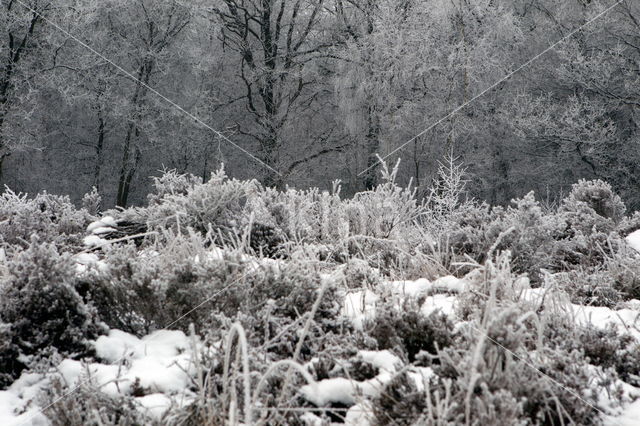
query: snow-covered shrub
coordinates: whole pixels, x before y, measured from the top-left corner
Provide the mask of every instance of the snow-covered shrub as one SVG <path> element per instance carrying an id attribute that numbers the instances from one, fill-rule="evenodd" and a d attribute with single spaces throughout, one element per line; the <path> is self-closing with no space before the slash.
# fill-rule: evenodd
<path id="1" fill-rule="evenodd" d="M 409 362 L 413 363 L 422 351 L 435 356 L 438 350 L 451 345 L 453 341 L 453 324 L 446 315 L 436 311 L 426 316 L 420 312 L 420 306 L 413 301 L 407 301 L 399 310 L 394 306 L 379 306 L 375 319 L 364 325 L 368 335 L 372 337 L 377 341 L 378 349 L 390 349 L 404 356 Z"/>
<path id="2" fill-rule="evenodd" d="M 520 275 L 512 270 L 510 252 L 506 251 L 499 254 L 486 261 L 483 265 L 475 265 L 474 269 L 464 278 L 468 285 L 467 290 L 459 295 L 458 299 L 457 310 L 461 318 L 466 319 L 474 315 L 478 315 L 486 309 L 491 300 L 500 303 L 513 303 L 519 300 L 522 291 L 529 287 L 529 278 L 525 275 Z"/>
<path id="3" fill-rule="evenodd" d="M 605 261 L 604 270 L 608 278 L 612 281 L 612 285 L 619 294 L 623 300 L 640 299 L 640 261 L 635 255 L 633 249 L 628 249 L 624 248 L 612 253 L 608 254 Z"/>
<path id="4" fill-rule="evenodd" d="M 10 324 L 0 322 L 0 390 L 11 384 L 20 374 L 21 370 L 25 367 L 23 363 L 19 361 L 20 349 L 14 341 L 13 331 Z"/>
<path id="5" fill-rule="evenodd" d="M 423 390 L 419 390 L 415 381 L 406 371 L 395 376 L 389 383 L 385 385 L 384 389 L 380 396 L 373 405 L 373 413 L 375 420 L 374 424 L 381 426 L 391 425 L 408 426 L 419 424 L 424 424 L 419 421 L 422 417 L 424 412 L 428 409 L 427 400 L 430 396 L 426 394 Z M 441 423 L 446 425 L 446 421 Z"/>
<path id="6" fill-rule="evenodd" d="M 474 205 L 470 204 L 456 213 L 448 242 L 458 261 L 463 261 L 467 256 L 481 263 L 485 260 L 490 251 L 510 251 L 512 256 L 512 265 L 515 271 L 522 273 L 529 273 L 533 279 L 537 279 L 540 267 L 549 268 L 552 262 L 554 241 L 560 235 L 564 225 L 555 215 L 546 214 L 532 192 L 520 199 L 512 200 L 512 205 L 506 208 L 498 207 L 490 208 L 486 204 Z"/>
<path id="7" fill-rule="evenodd" d="M 453 392 L 455 400 L 462 401 L 446 420 L 456 423 L 471 419 L 479 424 L 494 424 L 505 419 L 510 424 L 599 424 L 598 416 L 585 401 L 594 406 L 598 406 L 598 394 L 605 391 L 614 392 L 612 382 L 615 377 L 604 377 L 600 383 L 589 374 L 589 364 L 581 351 L 571 351 L 558 348 L 542 352 L 535 350 L 539 337 L 540 330 L 532 314 L 513 307 L 493 308 L 490 315 L 485 316 L 488 339 L 483 336 L 484 327 L 478 323 L 469 323 L 474 326 L 464 327 L 464 337 L 455 347 L 445 348 L 440 355 L 441 364 L 434 367 L 441 385 L 435 384 L 434 389 L 444 386 L 444 378 L 454 379 Z M 579 390 L 580 398 L 576 394 L 573 389 Z"/>
<path id="8" fill-rule="evenodd" d="M 87 211 L 90 215 L 94 216 L 98 216 L 102 209 L 102 198 L 98 191 L 95 185 L 90 192 L 85 194 L 82 200 L 82 208 Z"/>
<path id="9" fill-rule="evenodd" d="M 404 188 L 397 185 L 395 181 L 398 170 L 399 162 L 392 170 L 388 170 L 387 166 L 383 164 L 383 182 L 372 190 L 356 194 L 353 199 L 346 202 L 346 206 L 349 224 L 349 233 L 353 236 L 363 236 L 380 239 L 405 239 L 419 237 L 406 230 L 411 228 L 418 219 L 425 214 L 425 206 L 417 200 L 415 188 L 408 187 Z"/>
<path id="10" fill-rule="evenodd" d="M 546 329 L 546 337 L 549 341 L 548 345 L 562 348 L 566 351 L 581 351 L 589 363 L 604 369 L 614 369 L 618 377 L 627 383 L 637 387 L 640 383 L 640 346 L 632 335 L 622 334 L 614 327 L 598 328 L 591 326 L 577 326 L 566 321 L 562 323 L 555 322 L 554 326 Z"/>
<path id="11" fill-rule="evenodd" d="M 151 417 L 145 416 L 133 396 L 125 396 L 120 394 L 116 396 L 103 393 L 98 386 L 90 380 L 81 381 L 77 387 L 72 387 L 59 377 L 52 377 L 51 382 L 45 389 L 43 393 L 39 398 L 42 406 L 47 407 L 44 413 L 53 426 L 114 426 L 118 425 L 129 426 L 147 424 L 147 425 L 160 424 L 165 422 L 154 421 Z M 74 397 L 65 397 L 72 391 Z"/>
<path id="12" fill-rule="evenodd" d="M 605 262 L 607 252 L 617 252 L 624 244 L 616 231 L 618 222 L 622 220 L 625 210 L 624 205 L 618 196 L 614 194 L 610 186 L 600 180 L 592 181 L 583 180 L 573 186 L 571 193 L 562 202 L 557 213 L 558 218 L 564 222 L 565 226 L 553 249 L 554 264 L 552 269 L 559 270 L 573 269 L 577 266 L 584 267 L 599 267 Z"/>
<path id="13" fill-rule="evenodd" d="M 68 197 L 53 195 L 43 192 L 30 199 L 26 194 L 17 194 L 7 189 L 0 197 L 0 245 L 7 245 L 15 247 L 26 247 L 34 234 L 43 242 L 50 242 L 59 247 L 81 247 L 85 229 L 92 219 L 87 211 L 76 209 Z"/>
<path id="14" fill-rule="evenodd" d="M 347 288 L 375 288 L 382 282 L 382 278 L 380 272 L 372 267 L 365 261 L 361 259 L 353 258 L 347 261 L 342 267 L 341 274 L 342 281 Z"/>
<path id="15" fill-rule="evenodd" d="M 53 244 L 40 242 L 34 236 L 29 247 L 15 256 L 8 264 L 9 273 L 0 283 L 0 324 L 4 323 L 4 334 L 10 337 L 11 344 L 4 348 L 7 352 L 0 354 L 0 364 L 5 364 L 7 358 L 19 351 L 22 357 L 15 362 L 13 370 L 18 371 L 25 366 L 29 356 L 54 349 L 61 353 L 79 355 L 89 352 L 88 340 L 97 337 L 101 329 L 97 323 L 94 308 L 85 304 L 73 286 L 74 264 L 68 254 L 60 255 Z"/>
<path id="16" fill-rule="evenodd" d="M 228 178 L 222 168 L 211 175 L 210 180 L 204 183 L 199 183 L 195 177 L 183 176 L 170 172 L 166 178 L 160 178 L 155 181 L 158 193 L 151 196 L 151 204 L 146 209 L 131 209 L 131 214 L 145 219 L 150 227 L 168 228 L 186 232 L 189 227 L 204 235 L 211 231 L 214 237 L 219 237 L 224 241 L 233 233 L 233 228 L 239 228 L 248 222 L 248 217 L 243 213 L 245 204 L 249 196 L 259 191 L 259 184 L 255 181 L 244 181 Z M 121 216 L 126 217 L 127 212 L 123 212 Z"/>
<path id="17" fill-rule="evenodd" d="M 469 204 L 473 204 L 472 201 L 463 199 L 465 193 L 467 181 L 466 177 L 467 173 L 463 165 L 450 153 L 444 160 L 438 162 L 438 170 L 429 190 L 425 203 L 427 208 L 425 213 L 428 225 L 430 231 L 440 236 L 449 231 L 455 215 Z"/>
<path id="18" fill-rule="evenodd" d="M 196 185 L 200 185 L 203 183 L 201 178 L 190 174 L 180 174 L 175 170 L 167 170 L 159 177 L 152 177 L 153 181 L 153 188 L 154 192 L 150 193 L 147 197 L 149 205 L 153 205 L 160 204 L 165 196 L 178 195 L 187 195 Z"/>
<path id="19" fill-rule="evenodd" d="M 162 302 L 162 294 L 158 287 L 158 279 L 165 267 L 154 256 L 148 257 L 140 256 L 136 246 L 131 242 L 122 246 L 117 246 L 109 250 L 102 261 L 105 267 L 99 269 L 93 268 L 86 273 L 76 277 L 74 281 L 75 288 L 85 301 L 92 304 L 96 308 L 99 318 L 110 327 L 138 335 L 146 334 L 154 327 L 162 327 L 164 318 Z"/>
<path id="20" fill-rule="evenodd" d="M 261 223 L 273 226 L 288 240 L 297 243 L 334 243 L 345 237 L 348 231 L 347 226 L 347 220 L 342 207 L 343 202 L 339 196 L 339 192 L 334 193 L 322 192 L 317 189 L 299 190 L 288 188 L 284 191 L 279 191 L 272 188 L 266 188 L 256 196 L 250 198 L 246 206 L 254 215 L 256 223 Z"/>
<path id="21" fill-rule="evenodd" d="M 582 305 L 593 306 L 602 306 L 611 308 L 615 306 L 624 299 L 624 294 L 618 289 L 615 281 L 611 274 L 605 270 L 589 271 L 582 268 L 576 268 L 565 273 L 557 274 L 554 278 L 558 286 L 564 290 L 570 297 L 571 302 Z"/>
<path id="22" fill-rule="evenodd" d="M 614 193 L 611 185 L 598 179 L 589 181 L 585 180 L 581 180 L 572 186 L 572 190 L 566 199 L 562 203 L 561 210 L 570 211 L 578 211 L 577 206 L 583 204 L 587 206 L 600 216 L 612 220 L 617 223 L 624 217 L 626 208 L 620 197 Z"/>

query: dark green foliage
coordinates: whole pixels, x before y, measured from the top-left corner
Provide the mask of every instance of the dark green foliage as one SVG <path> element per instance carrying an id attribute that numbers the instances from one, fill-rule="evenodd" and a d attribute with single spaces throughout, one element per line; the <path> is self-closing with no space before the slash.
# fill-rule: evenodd
<path id="1" fill-rule="evenodd" d="M 425 316 L 419 312 L 419 307 L 414 303 L 407 303 L 399 310 L 390 307 L 379 312 L 371 323 L 365 326 L 369 335 L 376 340 L 380 349 L 392 349 L 399 350 L 404 353 L 410 362 L 414 362 L 418 354 L 422 351 L 435 355 L 438 349 L 445 348 L 453 343 L 453 324 L 447 316 L 437 311 Z"/>
<path id="2" fill-rule="evenodd" d="M 250 248 L 257 254 L 272 258 L 282 257 L 282 246 L 284 240 L 275 227 L 259 223 L 254 223 L 251 228 L 250 239 Z"/>
<path id="3" fill-rule="evenodd" d="M 395 376 L 391 382 L 385 386 L 383 391 L 373 406 L 375 418 L 375 424 L 382 426 L 391 425 L 414 425 L 427 407 L 427 399 L 429 396 L 418 390 L 414 381 L 407 373 L 402 373 Z"/>
<path id="4" fill-rule="evenodd" d="M 14 374 L 26 366 L 20 361 L 11 361 L 17 352 L 27 356 L 38 354 L 42 351 L 54 349 L 63 354 L 74 356 L 89 353 L 88 341 L 97 337 L 101 329 L 98 325 L 94 309 L 85 303 L 73 287 L 74 266 L 68 255 L 60 255 L 52 244 L 39 242 L 34 236 L 28 249 L 18 254 L 8 265 L 8 275 L 0 285 L 0 323 L 5 323 L 4 334 L 9 337 L 9 345 L 3 345 L 4 352 L 0 356 L 3 364 L 9 364 Z"/>

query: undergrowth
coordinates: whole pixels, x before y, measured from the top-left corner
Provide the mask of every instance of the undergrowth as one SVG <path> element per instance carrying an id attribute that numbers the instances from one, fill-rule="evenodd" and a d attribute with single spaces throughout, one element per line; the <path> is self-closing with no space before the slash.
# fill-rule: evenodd
<path id="1" fill-rule="evenodd" d="M 42 193 L 33 198 L 5 191 L 0 208 L 0 385 L 6 389 L 24 371 L 34 371 L 49 356 L 97 361 L 90 342 L 113 328 L 141 337 L 166 327 L 202 337 L 202 347 L 194 344 L 187 400 L 168 408 L 161 419 L 144 417 L 134 394 L 106 395 L 90 380 L 82 384 L 73 399 L 63 399 L 45 411 L 53 424 L 311 424 L 344 421 L 350 406 L 367 407 L 370 424 L 537 424 L 599 424 L 603 392 L 619 407 L 625 397 L 620 384 L 640 385 L 640 349 L 634 337 L 618 329 L 576 325 L 567 308 L 572 304 L 613 308 L 627 307 L 640 297 L 640 268 L 637 254 L 624 238 L 640 226 L 638 213 L 628 216 L 624 205 L 606 182 L 581 180 L 557 206 L 542 205 L 533 192 L 507 206 L 492 206 L 465 197 L 465 170 L 450 157 L 425 197 L 394 182 L 399 167 L 383 168 L 383 183 L 348 200 L 341 197 L 338 183 L 332 191 L 263 188 L 258 182 L 229 179 L 221 169 L 206 181 L 169 171 L 157 180 L 147 206 L 106 212 L 118 226 L 149 230 L 142 236 L 123 237 L 91 247 L 81 244 L 101 202 L 90 193 L 79 210 L 65 198 Z M 344 295 L 350 292 L 385 294 L 385 283 L 395 280 L 434 279 L 449 274 L 463 279 L 467 287 L 458 294 L 454 318 L 440 311 L 423 313 L 424 296 L 399 300 L 387 294 L 378 301 L 375 315 L 358 327 L 342 314 Z M 363 358 L 363 351 L 387 351 L 402 363 L 373 390 L 357 392 L 354 401 L 317 406 L 300 392 L 301 387 L 339 378 L 362 384 L 383 376 L 381 370 Z M 53 376 L 40 397 L 53 402 L 71 387 Z M 547 289 L 542 302 L 525 297 L 534 287 Z M 432 372 L 425 380 L 415 379 L 418 371 Z M 90 265 L 78 263 L 90 256 Z"/>

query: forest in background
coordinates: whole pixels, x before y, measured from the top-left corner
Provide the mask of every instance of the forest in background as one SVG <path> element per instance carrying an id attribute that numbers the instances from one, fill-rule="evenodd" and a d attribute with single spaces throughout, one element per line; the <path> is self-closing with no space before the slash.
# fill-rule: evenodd
<path id="1" fill-rule="evenodd" d="M 396 180 L 403 185 L 412 180 L 420 196 L 436 177 L 438 161 L 450 152 L 467 166 L 470 195 L 499 205 L 533 190 L 552 199 L 582 178 L 607 180 L 632 211 L 640 207 L 638 190 L 640 97 L 640 2 L 625 0 L 578 33 L 571 33 L 613 5 L 615 1 L 565 0 L 103 0 L 1 0 L 0 19 L 0 184 L 19 192 L 69 194 L 76 203 L 95 186 L 107 207 L 140 204 L 151 190 L 152 178 L 169 169 L 207 178 L 224 163 L 228 175 L 242 179 L 256 178 L 266 185 L 331 188 L 333 180 L 341 179 L 344 195 L 375 187 L 380 175 L 378 167 L 359 173 L 376 163 L 376 153 L 384 157 L 465 102 L 474 101 L 388 158 L 390 164 L 402 157 Z M 567 39 L 476 100 L 477 95 L 567 35 Z M 221 134 L 209 130 L 152 91 L 149 86 Z M 253 154 L 277 174 L 231 145 L 230 141 Z M 125 75 L 114 63 L 135 77 Z"/>

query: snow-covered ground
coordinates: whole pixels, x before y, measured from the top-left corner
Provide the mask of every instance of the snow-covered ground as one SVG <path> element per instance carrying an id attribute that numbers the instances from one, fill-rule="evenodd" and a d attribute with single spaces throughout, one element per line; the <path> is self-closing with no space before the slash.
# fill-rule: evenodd
<path id="1" fill-rule="evenodd" d="M 146 394 L 135 398 L 140 410 L 158 420 L 170 406 L 183 405 L 191 400 L 192 394 L 188 389 L 194 373 L 193 355 L 194 349 L 199 351 L 203 349 L 198 337 L 189 337 L 180 331 L 159 330 L 140 339 L 130 334 L 117 330 L 111 330 L 108 335 L 99 337 L 93 344 L 100 362 L 84 363 L 70 359 L 64 360 L 48 375 L 29 373 L 25 373 L 8 389 L 0 392 L 0 425 L 31 425 L 36 426 L 45 425 L 49 423 L 35 405 L 38 392 L 55 375 L 62 378 L 71 389 L 82 382 L 89 381 L 107 395 L 131 395 L 134 385 L 144 389 Z"/>
<path id="2" fill-rule="evenodd" d="M 195 375 L 194 352 L 204 350 L 197 336 L 187 336 L 180 331 L 160 330 L 142 338 L 117 330 L 111 330 L 108 335 L 102 336 L 93 342 L 99 362 L 84 363 L 69 359 L 62 360 L 55 372 L 45 375 L 26 373 L 8 389 L 0 392 L 0 426 L 32 425 L 36 426 L 47 425 L 48 421 L 38 410 L 35 397 L 53 374 L 59 375 L 71 386 L 90 379 L 107 395 L 132 395 L 134 384 L 145 390 L 145 395 L 134 398 L 140 410 L 158 420 L 169 407 L 188 403 L 194 397 L 189 388 Z M 378 374 L 369 380 L 355 381 L 340 377 L 322 380 L 302 387 L 299 394 L 318 407 L 325 407 L 333 403 L 341 403 L 350 406 L 346 416 L 346 425 L 363 426 L 371 424 L 371 401 L 399 370 L 407 371 L 419 390 L 433 373 L 431 369 L 406 366 L 396 355 L 386 351 L 360 351 L 358 357 L 375 368 Z M 468 287 L 466 281 L 447 275 L 434 281 L 424 279 L 387 282 L 377 288 L 344 293 L 342 314 L 351 320 L 356 327 L 362 327 L 364 321 L 376 316 L 376 306 L 383 297 L 390 297 L 400 305 L 406 297 L 419 297 L 423 299 L 421 310 L 425 315 L 438 310 L 456 320 L 455 312 L 457 295 Z M 640 339 L 640 332 L 635 328 L 640 312 L 640 302 L 629 302 L 627 308 L 619 310 L 570 304 L 566 305 L 578 324 L 591 324 L 597 327 L 604 327 L 610 323 Z M 612 413 L 605 424 L 629 426 L 640 424 L 640 400 Z M 87 267 L 101 266 L 95 255 L 79 255 L 77 259 L 78 273 L 83 273 Z M 529 301 L 543 300 L 545 289 L 524 289 L 522 298 Z M 309 411 L 303 418 L 310 425 L 321 424 L 320 418 Z M 629 395 L 637 391 L 627 384 Z M 211 256 L 218 259 L 222 254 L 215 252 Z M 306 368 L 312 368 L 312 361 Z"/>

